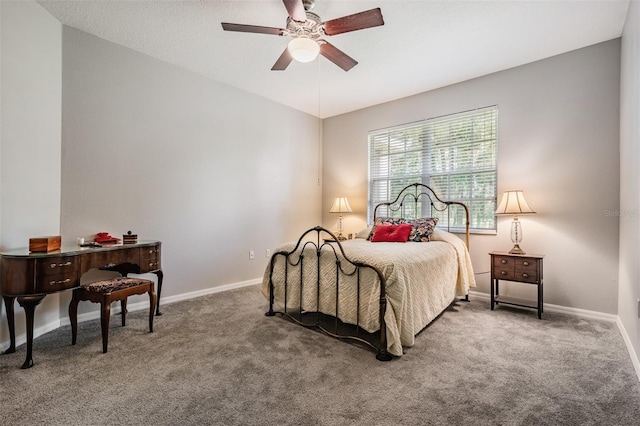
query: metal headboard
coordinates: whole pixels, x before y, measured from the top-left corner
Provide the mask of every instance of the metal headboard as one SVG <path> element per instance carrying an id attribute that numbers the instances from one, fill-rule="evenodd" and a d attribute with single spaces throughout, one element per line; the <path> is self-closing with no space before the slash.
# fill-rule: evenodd
<path id="1" fill-rule="evenodd" d="M 469 247 L 469 232 L 470 222 L 469 209 L 464 203 L 456 201 L 445 201 L 439 198 L 437 194 L 428 186 L 421 183 L 413 183 L 403 188 L 395 199 L 391 201 L 380 203 L 375 206 L 373 214 L 374 224 L 378 214 L 378 209 L 386 206 L 390 212 L 398 212 L 404 213 L 407 202 L 413 202 L 414 210 L 412 211 L 417 211 L 418 202 L 421 196 L 427 197 L 432 211 L 436 211 L 441 212 L 446 210 L 453 205 L 461 206 L 465 212 L 465 242 L 468 249 Z M 449 232 L 450 228 L 451 214 L 448 214 L 447 229 Z"/>

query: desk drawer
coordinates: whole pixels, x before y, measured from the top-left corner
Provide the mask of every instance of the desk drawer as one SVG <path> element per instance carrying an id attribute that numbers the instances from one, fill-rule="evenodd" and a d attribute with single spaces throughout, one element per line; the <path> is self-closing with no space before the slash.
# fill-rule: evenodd
<path id="1" fill-rule="evenodd" d="M 77 256 L 60 256 L 58 257 L 50 257 L 38 259 L 36 263 L 36 293 L 48 293 L 72 288 L 79 285 L 79 279 L 80 261 Z"/>
<path id="2" fill-rule="evenodd" d="M 157 244 L 152 246 L 142 247 L 140 253 L 140 266 L 142 272 L 148 272 L 157 270 L 161 268 L 161 245 Z"/>
<path id="3" fill-rule="evenodd" d="M 85 271 L 93 268 L 104 269 L 108 269 L 127 262 L 130 263 L 137 264 L 139 259 L 138 248 L 131 248 L 112 250 L 97 251 L 86 255 L 86 260 L 85 258 L 86 266 L 82 269 Z"/>

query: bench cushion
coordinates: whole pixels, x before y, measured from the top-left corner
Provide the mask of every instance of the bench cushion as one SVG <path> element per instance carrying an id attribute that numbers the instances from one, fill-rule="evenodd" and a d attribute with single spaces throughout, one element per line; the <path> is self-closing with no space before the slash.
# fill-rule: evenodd
<path id="1" fill-rule="evenodd" d="M 83 285 L 83 289 L 90 292 L 101 293 L 111 293 L 117 291 L 150 283 L 151 281 L 146 279 L 126 277 L 117 277 L 112 279 L 99 281 Z"/>

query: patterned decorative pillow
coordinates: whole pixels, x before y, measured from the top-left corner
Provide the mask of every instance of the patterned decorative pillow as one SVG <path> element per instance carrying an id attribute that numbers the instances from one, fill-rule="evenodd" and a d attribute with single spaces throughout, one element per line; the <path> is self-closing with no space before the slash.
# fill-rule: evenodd
<path id="1" fill-rule="evenodd" d="M 393 225 L 406 224 L 407 220 L 403 218 L 382 217 L 378 217 L 375 221 L 368 236 L 367 240 L 371 240 L 376 231 L 376 227 L 380 225 Z"/>
<path id="2" fill-rule="evenodd" d="M 438 218 L 420 218 L 407 222 L 412 225 L 412 230 L 408 238 L 409 241 L 422 242 L 426 242 L 430 241 L 430 236 L 435 228 L 438 222 Z"/>

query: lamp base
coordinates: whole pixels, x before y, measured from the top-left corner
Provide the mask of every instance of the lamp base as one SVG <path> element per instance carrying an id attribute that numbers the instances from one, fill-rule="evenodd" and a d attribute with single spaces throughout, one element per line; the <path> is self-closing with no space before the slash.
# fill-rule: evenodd
<path id="1" fill-rule="evenodd" d="M 521 254 L 519 255 L 527 254 L 520 248 L 519 244 L 515 244 L 513 248 L 509 251 L 509 254 Z"/>

